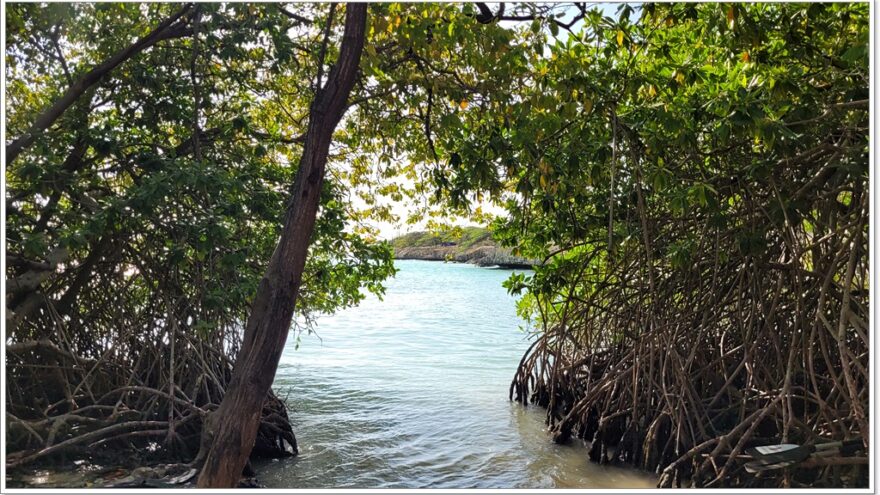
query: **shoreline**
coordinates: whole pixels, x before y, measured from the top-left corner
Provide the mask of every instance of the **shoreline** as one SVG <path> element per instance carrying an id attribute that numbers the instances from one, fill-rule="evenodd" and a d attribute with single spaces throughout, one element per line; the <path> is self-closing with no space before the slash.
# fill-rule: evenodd
<path id="1" fill-rule="evenodd" d="M 482 245 L 461 250 L 458 246 L 403 247 L 395 250 L 394 260 L 411 260 L 434 261 L 453 262 L 470 264 L 485 267 L 497 266 L 506 269 L 532 269 L 541 262 L 539 261 L 512 255 L 509 250 L 492 245 Z"/>
<path id="2" fill-rule="evenodd" d="M 484 264 L 468 261 L 461 261 L 453 259 L 427 258 L 399 257 L 394 257 L 393 260 L 410 261 L 420 261 L 459 264 L 472 265 L 480 268 L 510 270 L 523 269 L 532 270 L 535 265 L 527 264 Z"/>

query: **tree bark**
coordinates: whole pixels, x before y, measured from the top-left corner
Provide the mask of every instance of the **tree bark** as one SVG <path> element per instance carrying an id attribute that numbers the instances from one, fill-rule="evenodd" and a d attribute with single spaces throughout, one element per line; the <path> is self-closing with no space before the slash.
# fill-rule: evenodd
<path id="1" fill-rule="evenodd" d="M 125 61 L 162 40 L 184 36 L 186 32 L 183 25 L 174 24 L 192 8 L 192 4 L 187 4 L 173 15 L 165 20 L 151 32 L 131 45 L 121 50 L 82 76 L 69 87 L 62 96 L 41 114 L 37 118 L 26 133 L 16 139 L 6 146 L 6 165 L 11 164 L 24 149 L 31 145 L 38 136 L 53 123 L 90 88 L 97 83 L 108 73 Z"/>
<path id="2" fill-rule="evenodd" d="M 236 487 L 254 444 L 259 424 L 262 405 L 274 378 L 291 323 L 317 213 L 322 183 L 332 135 L 347 106 L 347 99 L 355 81 L 364 43 L 367 4 L 347 4 L 344 34 L 338 60 L 330 72 L 326 86 L 318 91 L 312 104 L 303 151 L 293 188 L 293 194 L 287 209 L 281 237 L 259 286 L 245 330 L 243 343 L 235 364 L 231 381 L 219 408 L 210 415 L 204 426 L 202 446 L 208 450 L 198 482 L 198 488 Z"/>

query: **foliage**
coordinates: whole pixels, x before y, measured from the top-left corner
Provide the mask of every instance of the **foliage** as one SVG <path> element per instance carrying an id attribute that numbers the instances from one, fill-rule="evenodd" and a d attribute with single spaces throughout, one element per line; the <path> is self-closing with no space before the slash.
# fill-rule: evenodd
<path id="1" fill-rule="evenodd" d="M 469 226 L 464 227 L 458 227 L 438 232 L 430 231 L 408 233 L 394 239 L 391 241 L 393 249 L 399 249 L 409 247 L 428 247 L 437 246 L 450 243 L 454 243 L 458 248 L 469 248 L 477 245 L 492 244 L 491 232 L 485 228 Z"/>
<path id="2" fill-rule="evenodd" d="M 609 460 L 608 448 L 617 448 L 614 459 L 664 471 L 661 485 L 680 483 L 688 476 L 695 485 L 802 483 L 863 483 L 865 471 L 856 466 L 844 480 L 827 470 L 798 472 L 797 477 L 756 480 L 736 465 L 735 454 L 758 437 L 808 442 L 859 435 L 867 441 L 867 322 L 868 12 L 866 4 L 645 4 L 638 11 L 622 4 L 615 19 L 592 11 L 579 33 L 547 40 L 546 56 L 534 55 L 516 97 L 489 113 L 464 111 L 460 124 L 437 138 L 448 160 L 436 183 L 453 205 L 477 191 L 493 194 L 507 203 L 508 216 L 493 224 L 496 237 L 528 256 L 548 258 L 531 279 L 509 282 L 511 291 L 529 290 L 521 309 L 532 314 L 544 331 L 517 374 L 511 394 L 544 405 L 559 442 L 577 434 L 593 441 L 593 460 Z M 482 181 L 488 175 L 507 185 L 500 192 Z"/>
<path id="3" fill-rule="evenodd" d="M 358 104 L 352 111 L 340 138 L 350 152 L 349 166 L 339 174 L 361 194 L 369 209 L 389 220 L 398 220 L 387 206 L 390 201 L 412 200 L 406 221 L 412 224 L 442 216 L 461 215 L 482 223 L 488 218 L 477 203 L 475 208 L 463 201 L 453 202 L 443 201 L 442 192 L 433 187 L 433 183 L 445 183 L 449 178 L 444 162 L 451 159 L 445 140 L 464 136 L 463 120 L 473 112 L 490 119 L 501 118 L 497 110 L 516 100 L 528 70 L 528 56 L 544 38 L 529 30 L 507 28 L 496 23 L 475 25 L 473 4 L 392 4 L 377 5 L 371 17 L 363 69 L 365 75 Z M 502 187 L 492 168 L 479 167 L 466 179 L 474 181 L 473 185 L 499 191 Z M 475 154 L 486 143 L 466 141 Z M 478 190 L 472 199 L 482 199 L 483 192 Z"/>
<path id="4" fill-rule="evenodd" d="M 12 416 L 50 430 L 68 420 L 64 414 L 100 406 L 113 395 L 145 419 L 178 422 L 186 408 L 170 415 L 153 402 L 177 386 L 180 399 L 208 409 L 222 397 L 252 299 L 275 245 L 298 158 L 319 57 L 314 47 L 324 37 L 322 27 L 288 16 L 282 4 L 198 4 L 187 15 L 187 30 L 132 57 L 100 81 L 15 161 L 7 164 L 7 342 L 17 352 L 7 364 L 11 383 L 7 405 Z M 174 4 L 12 4 L 7 11 L 7 131 L 14 138 L 73 81 L 182 8 Z M 342 181 L 327 179 L 297 311 L 300 323 L 310 324 L 316 315 L 358 303 L 366 290 L 382 295 L 382 281 L 394 273 L 389 243 L 377 242 L 369 230 L 351 231 L 354 210 Z M 12 442 L 19 447 L 39 445 L 44 438 L 19 428 Z M 303 5 L 297 12 L 324 22 L 329 6 Z M 96 414 L 91 424 L 113 424 L 116 415 Z M 42 359 L 63 365 L 56 371 L 33 366 Z M 133 384 L 143 388 L 134 394 L 112 392 Z M 94 371 L 77 369 L 84 362 L 95 363 Z M 181 445 L 169 432 L 167 446 Z"/>
<path id="5" fill-rule="evenodd" d="M 509 214 L 492 223 L 492 236 L 521 256 L 546 260 L 531 276 L 516 276 L 506 284 L 540 332 L 511 385 L 512 397 L 544 405 L 558 442 L 575 435 L 593 440 L 593 460 L 615 460 L 662 470 L 665 487 L 688 477 L 698 486 L 862 483 L 866 470 L 802 472 L 755 481 L 736 465 L 736 454 L 757 438 L 805 441 L 867 435 L 868 6 L 864 4 L 621 4 L 615 16 L 577 4 L 512 4 L 495 16 L 472 4 L 390 4 L 372 4 L 361 74 L 333 148 L 303 291 L 300 321 L 359 302 L 363 288 L 381 295 L 381 281 L 393 273 L 391 244 L 376 241 L 370 220 L 399 221 L 390 204 L 408 200 L 410 223 L 454 214 L 484 221 L 486 202 L 502 203 Z M 14 347 L 8 403 L 19 444 L 38 445 L 82 402 L 105 406 L 89 387 L 117 390 L 132 380 L 152 392 L 120 396 L 155 420 L 160 390 L 207 409 L 222 395 L 240 327 L 275 243 L 318 76 L 335 58 L 339 29 L 326 5 L 201 4 L 187 16 L 188 29 L 131 58 L 95 86 L 7 168 L 7 336 Z M 17 136 L 77 78 L 181 7 L 177 4 L 11 4 L 7 10 L 7 130 Z M 489 237 L 480 230 L 403 237 L 395 244 L 480 243 Z M 51 356 L 62 379 L 32 365 Z M 93 376 L 82 363 L 106 363 Z"/>

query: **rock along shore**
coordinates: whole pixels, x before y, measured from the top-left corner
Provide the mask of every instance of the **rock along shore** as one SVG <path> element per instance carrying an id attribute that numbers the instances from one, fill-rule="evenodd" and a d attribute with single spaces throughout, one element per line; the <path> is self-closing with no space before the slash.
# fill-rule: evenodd
<path id="1" fill-rule="evenodd" d="M 474 264 L 480 266 L 497 266 L 505 268 L 531 268 L 535 265 L 540 264 L 540 261 L 511 255 L 510 250 L 492 245 L 482 245 L 463 249 L 458 246 L 446 246 L 403 247 L 395 249 L 395 259 L 408 259 L 438 261 L 451 261 Z"/>

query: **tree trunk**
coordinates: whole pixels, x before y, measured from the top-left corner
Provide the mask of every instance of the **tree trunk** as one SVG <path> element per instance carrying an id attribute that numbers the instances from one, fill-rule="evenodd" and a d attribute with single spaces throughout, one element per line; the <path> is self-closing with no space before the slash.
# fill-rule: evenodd
<path id="1" fill-rule="evenodd" d="M 203 436 L 207 436 L 202 445 L 209 449 L 198 482 L 200 488 L 236 486 L 253 447 L 259 424 L 262 405 L 272 383 L 291 323 L 317 213 L 322 183 L 332 135 L 347 106 L 347 99 L 354 84 L 364 43 L 367 4 L 347 4 L 343 39 L 338 60 L 330 72 L 326 86 L 318 91 L 310 110 L 309 124 L 303 150 L 281 236 L 266 272 L 260 283 L 246 327 L 242 347 L 235 364 L 232 379 L 220 406 L 206 421 Z"/>

